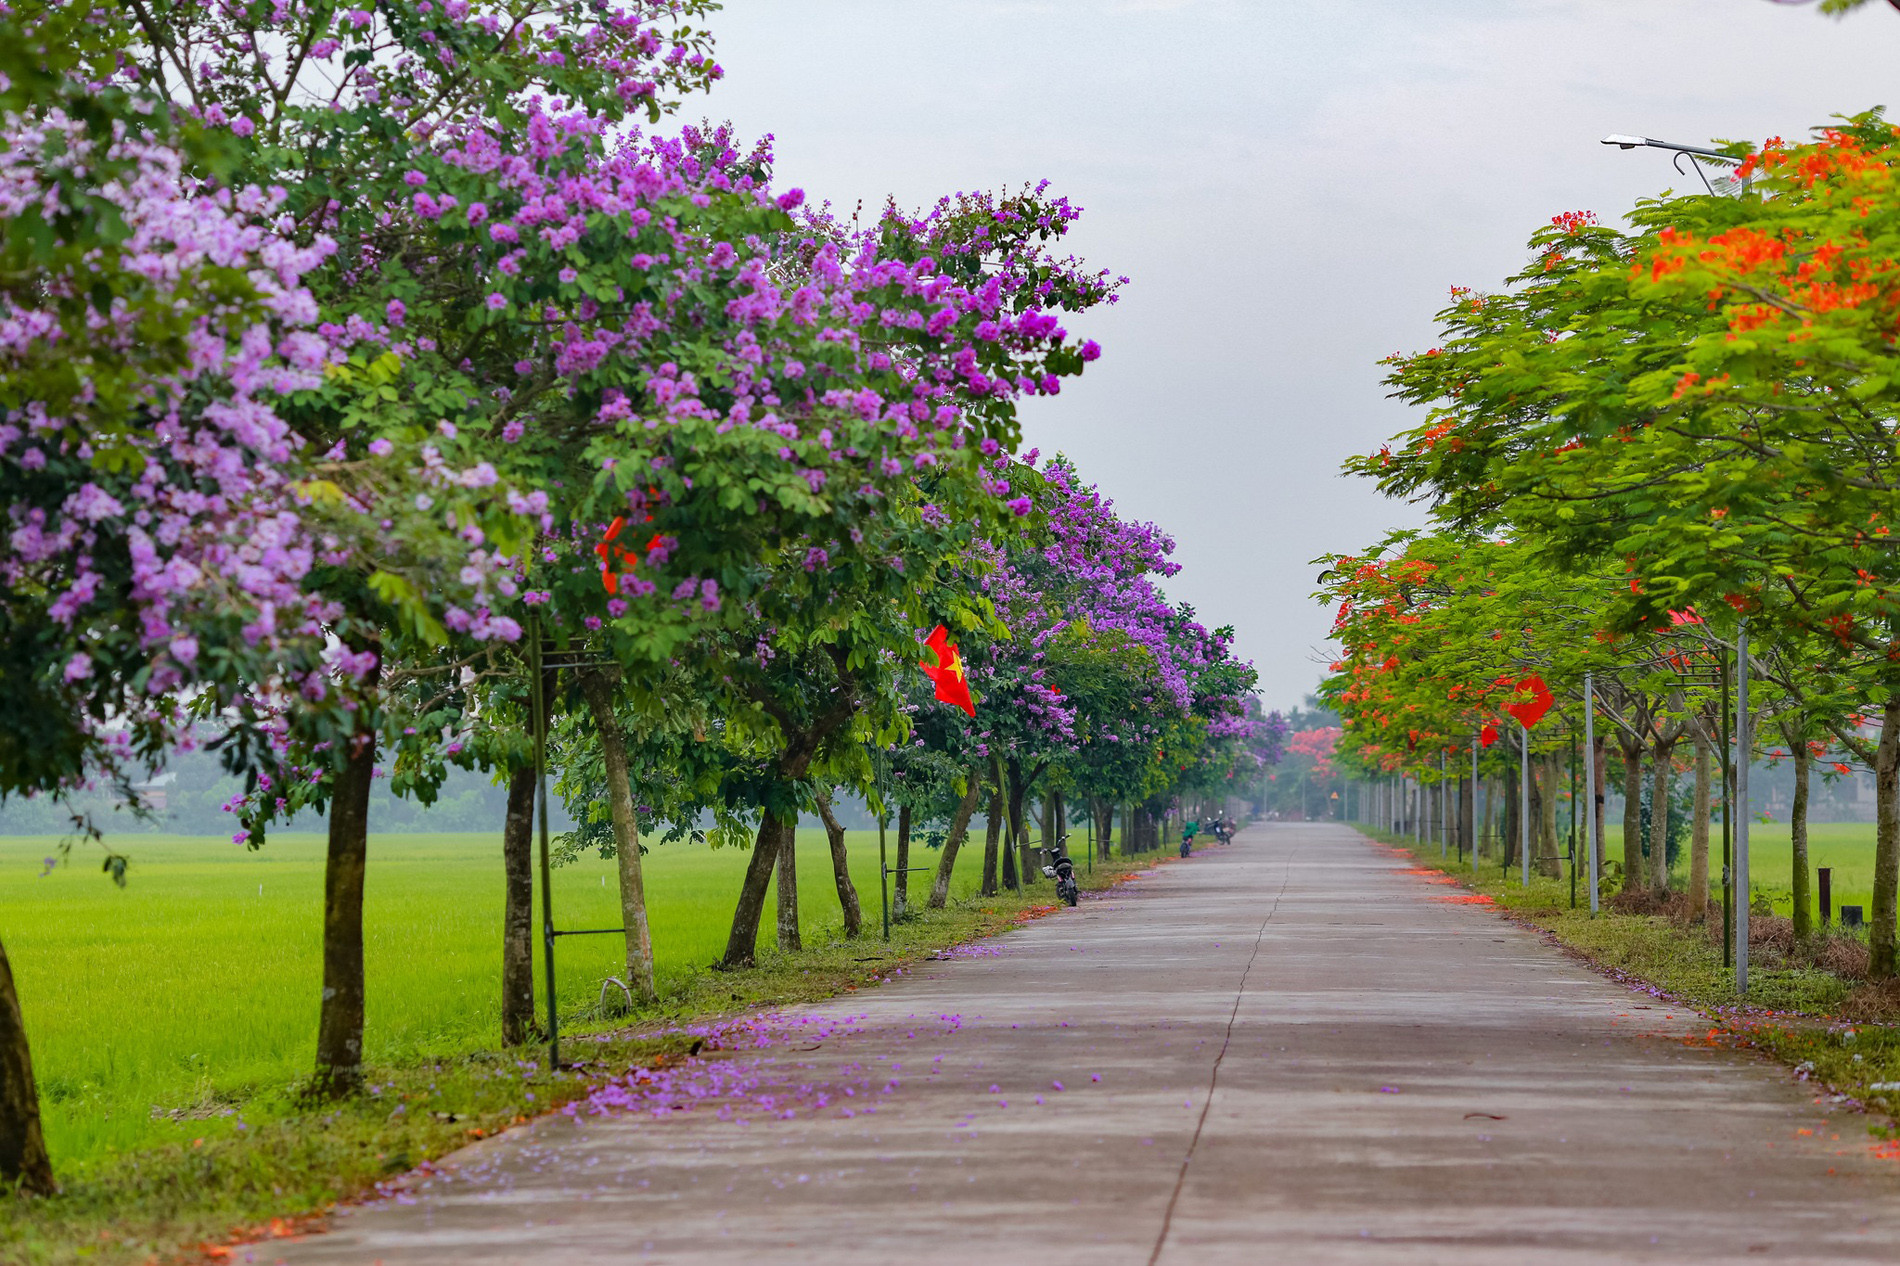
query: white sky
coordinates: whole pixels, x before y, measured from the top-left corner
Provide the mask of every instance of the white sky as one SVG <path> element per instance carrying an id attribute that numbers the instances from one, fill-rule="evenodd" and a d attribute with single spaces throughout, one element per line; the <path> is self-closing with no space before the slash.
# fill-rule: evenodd
<path id="1" fill-rule="evenodd" d="M 727 79 L 701 107 L 747 134 L 775 133 L 780 183 L 838 203 L 925 205 L 942 193 L 1046 178 L 1088 212 L 1071 240 L 1080 255 L 1133 278 L 1118 308 L 1070 324 L 1106 348 L 1084 379 L 1026 413 L 1028 444 L 1069 453 L 1126 515 L 1154 520 L 1176 537 L 1184 570 L 1168 587 L 1212 625 L 1234 624 L 1269 706 L 1296 706 L 1323 673 L 1328 616 L 1311 601 L 1319 553 L 1360 548 L 1418 515 L 1337 474 L 1340 462 L 1406 425 L 1405 409 L 1385 398 L 1376 361 L 1389 352 L 1427 347 L 1450 284 L 1492 287 L 1522 262 L 1524 238 L 1554 213 L 1585 208 L 1611 218 L 1639 198 L 1683 183 L 1660 151 L 1621 152 L 1595 143 L 1613 131 L 1686 142 L 1801 134 L 1835 114 L 1900 102 L 1900 14 L 1880 3 L 1839 21 L 1761 0 L 785 0 L 730 0 L 713 22 Z"/>

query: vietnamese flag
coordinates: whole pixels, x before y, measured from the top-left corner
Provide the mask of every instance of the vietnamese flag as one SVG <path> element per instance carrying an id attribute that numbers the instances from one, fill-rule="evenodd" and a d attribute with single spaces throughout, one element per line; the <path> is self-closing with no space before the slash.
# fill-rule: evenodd
<path id="1" fill-rule="evenodd" d="M 1488 722 L 1482 726 L 1480 733 L 1480 743 L 1483 748 L 1488 748 L 1498 741 L 1499 735 L 1495 725 Z"/>
<path id="2" fill-rule="evenodd" d="M 627 525 L 624 516 L 618 516 L 612 521 L 603 538 L 593 549 L 601 561 L 603 586 L 609 595 L 618 594 L 620 575 L 619 564 L 630 562 L 635 556 L 626 547 L 615 543 Z"/>
<path id="3" fill-rule="evenodd" d="M 1540 676 L 1533 674 L 1523 678 L 1516 683 L 1514 691 L 1514 700 L 1503 704 L 1502 708 L 1521 724 L 1526 730 L 1535 726 L 1555 704 L 1554 696 Z"/>
<path id="4" fill-rule="evenodd" d="M 934 683 L 936 699 L 961 709 L 974 719 L 975 710 L 962 660 L 955 644 L 950 642 L 947 628 L 940 624 L 931 633 L 924 643 L 935 655 L 936 663 L 921 660 L 919 665 Z"/>

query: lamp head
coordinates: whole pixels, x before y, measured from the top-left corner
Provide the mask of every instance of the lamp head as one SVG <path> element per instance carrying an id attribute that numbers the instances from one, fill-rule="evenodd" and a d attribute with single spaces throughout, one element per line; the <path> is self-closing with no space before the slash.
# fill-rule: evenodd
<path id="1" fill-rule="evenodd" d="M 1649 145 L 1649 138 L 1622 134 L 1612 134 L 1602 139 L 1600 143 L 1606 145 L 1612 145 L 1624 150 L 1628 150 Z"/>

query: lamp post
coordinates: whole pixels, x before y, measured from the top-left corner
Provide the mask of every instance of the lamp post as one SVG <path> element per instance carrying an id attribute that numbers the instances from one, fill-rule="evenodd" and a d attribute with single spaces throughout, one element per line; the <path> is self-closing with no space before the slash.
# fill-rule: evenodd
<path id="1" fill-rule="evenodd" d="M 1736 810 L 1734 814 L 1734 954 L 1736 989 L 1739 998 L 1746 998 L 1749 961 L 1749 825 L 1748 776 L 1752 745 L 1748 690 L 1749 684 L 1748 632 L 1746 618 L 1740 620 L 1736 651 L 1736 673 L 1735 778 Z"/>
<path id="2" fill-rule="evenodd" d="M 1584 679 L 1584 746 L 1583 767 L 1586 803 L 1585 816 L 1585 846 L 1587 857 L 1590 910 L 1594 916 L 1599 910 L 1599 886 L 1597 860 L 1598 842 L 1597 838 L 1598 826 L 1595 789 L 1596 785 L 1593 716 L 1593 674 L 1586 672 Z"/>
<path id="3" fill-rule="evenodd" d="M 1706 147 L 1679 144 L 1636 135 L 1610 134 L 1599 143 L 1627 151 L 1638 148 L 1655 148 L 1672 154 L 1672 164 L 1680 174 L 1686 174 L 1679 164 L 1686 158 L 1710 195 L 1738 195 L 1747 189 L 1747 180 L 1719 173 L 1713 182 L 1702 165 L 1706 162 L 1738 167 L 1741 161 L 1722 151 Z"/>

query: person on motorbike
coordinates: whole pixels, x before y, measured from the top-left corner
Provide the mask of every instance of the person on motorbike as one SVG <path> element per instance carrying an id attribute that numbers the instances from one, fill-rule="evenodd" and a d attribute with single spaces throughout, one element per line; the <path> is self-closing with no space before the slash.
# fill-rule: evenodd
<path id="1" fill-rule="evenodd" d="M 1184 822 L 1180 852 L 1180 856 L 1184 858 L 1191 855 L 1193 841 L 1199 830 L 1198 818 Z"/>

